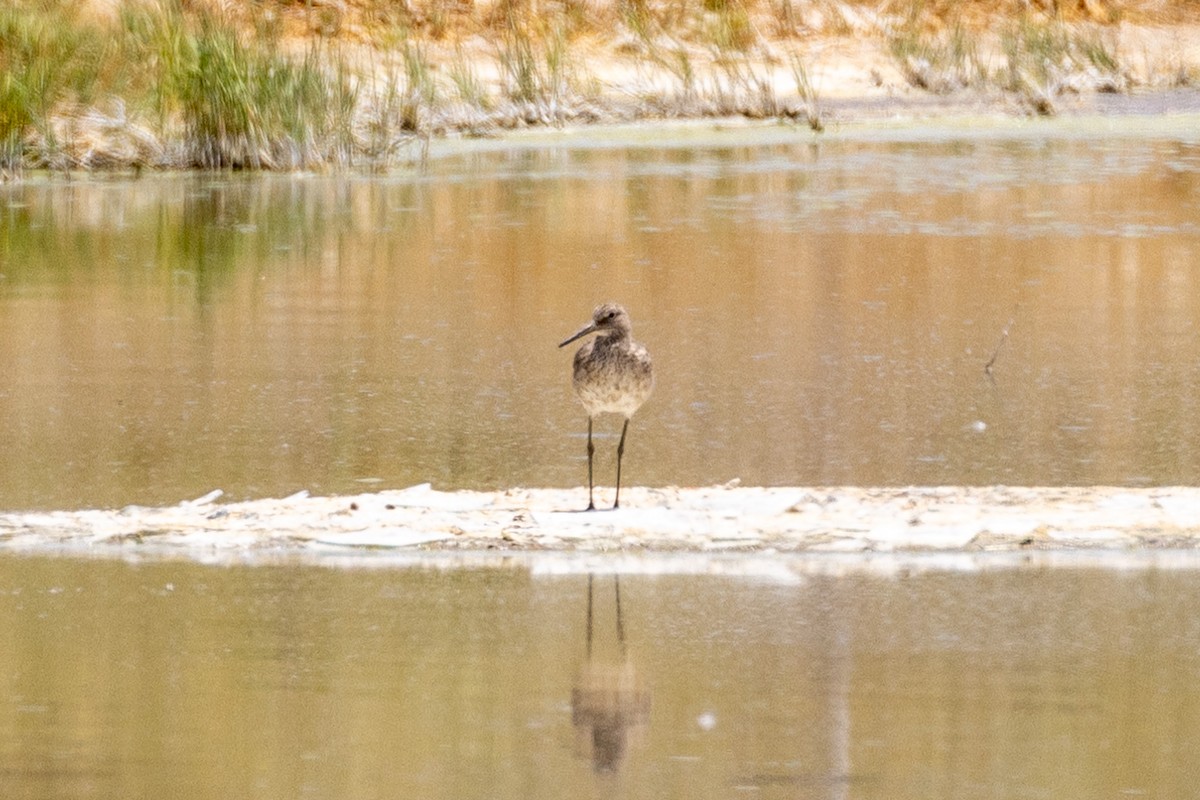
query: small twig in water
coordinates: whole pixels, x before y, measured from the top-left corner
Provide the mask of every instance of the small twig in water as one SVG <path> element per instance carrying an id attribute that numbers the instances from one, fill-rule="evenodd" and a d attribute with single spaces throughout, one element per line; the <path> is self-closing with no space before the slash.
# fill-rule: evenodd
<path id="1" fill-rule="evenodd" d="M 1016 318 L 1010 318 L 1003 330 L 999 341 L 990 358 L 984 366 L 984 371 L 988 376 L 992 376 L 992 368 L 1009 336 L 1010 330 Z"/>

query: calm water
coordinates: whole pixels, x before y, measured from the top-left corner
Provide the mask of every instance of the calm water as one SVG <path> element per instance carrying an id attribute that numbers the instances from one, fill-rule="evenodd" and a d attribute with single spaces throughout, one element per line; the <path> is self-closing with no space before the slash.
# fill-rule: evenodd
<path id="1" fill-rule="evenodd" d="M 427 169 L 385 178 L 302 177 L 39 181 L 0 190 L 0 509 L 173 502 L 221 487 L 233 498 L 435 483 L 440 488 L 581 484 L 585 422 L 568 389 L 569 354 L 554 347 L 603 299 L 624 301 L 658 362 L 658 393 L 636 417 L 625 461 L 630 482 L 645 484 L 1030 483 L 1170 484 L 1200 482 L 1200 137 L 1047 133 L 1036 126 L 1018 136 L 952 135 L 748 142 L 745 133 L 676 145 L 499 147 L 431 161 Z M 712 576 L 541 574 L 523 569 L 338 569 L 308 565 L 215 566 L 14 557 L 0 558 L 0 796 L 7 798 L 566 798 L 1187 798 L 1200 777 L 1200 570 L 1019 569 L 805 578 L 794 584 Z M 982 370 L 1008 329 L 990 380 Z"/>
<path id="2" fill-rule="evenodd" d="M 1195 484 L 1200 476 L 1200 179 L 1200 138 L 1115 134 L 1058 136 L 1035 126 L 1012 137 L 970 134 L 857 141 L 775 133 L 772 143 L 750 145 L 740 133 L 683 146 L 497 148 L 433 160 L 426 170 L 389 177 L 151 177 L 140 180 L 40 181 L 0 190 L 0 509 L 170 503 L 221 488 L 234 499 L 295 492 L 338 493 L 432 481 L 439 489 L 583 484 L 585 417 L 569 392 L 569 353 L 555 348 L 603 300 L 618 299 L 632 309 L 636 332 L 658 359 L 658 392 L 634 420 L 626 463 L 628 481 L 645 485 L 705 485 L 739 478 L 747 484 Z M 597 474 L 611 476 L 616 423 L 608 421 Z M 983 370 L 1008 328 L 990 381 Z"/>
<path id="3" fill-rule="evenodd" d="M 1190 570 L 1004 569 L 979 573 L 919 573 L 905 577 L 814 577 L 792 586 L 729 578 L 627 575 L 620 578 L 622 653 L 612 575 L 594 577 L 591 658 L 587 646 L 588 576 L 535 577 L 523 570 L 338 570 L 319 567 L 236 567 L 7 557 L 0 563 L 0 794 L 7 798 L 448 798 L 838 798 L 897 799 L 1193 797 L 1200 769 L 1200 572 Z"/>

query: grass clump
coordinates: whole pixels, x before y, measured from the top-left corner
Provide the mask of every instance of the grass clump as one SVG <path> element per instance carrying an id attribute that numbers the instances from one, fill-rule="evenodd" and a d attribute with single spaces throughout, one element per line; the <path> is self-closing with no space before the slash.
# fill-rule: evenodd
<path id="1" fill-rule="evenodd" d="M 1054 114 L 1054 98 L 1064 93 L 1091 90 L 1117 92 L 1127 88 L 1127 81 L 1115 46 L 1106 41 L 1096 29 L 1069 26 L 1057 20 L 1041 21 L 1023 15 L 1001 38 L 1005 61 L 1002 80 L 1004 87 L 1023 96 L 1039 114 Z"/>
<path id="2" fill-rule="evenodd" d="M 803 116 L 812 131 L 819 133 L 823 131 L 825 126 L 823 113 L 821 109 L 818 91 L 803 60 L 794 52 L 789 52 L 789 61 L 800 102 L 799 108 L 793 112 L 792 117 Z"/>
<path id="3" fill-rule="evenodd" d="M 498 57 L 502 72 L 505 93 L 511 99 L 518 102 L 534 103 L 541 98 L 546 83 L 541 65 L 537 48 L 531 35 L 520 24 L 514 24 L 507 29 L 501 41 Z"/>
<path id="4" fill-rule="evenodd" d="M 279 28 L 264 22 L 245 35 L 233 23 L 208 11 L 187 11 L 179 0 L 121 6 L 114 22 L 81 17 L 67 2 L 17 2 L 0 8 L 0 169 L 11 175 L 25 165 L 66 169 L 109 162 L 135 166 L 286 169 L 346 161 L 354 146 L 353 123 L 357 100 L 355 84 L 343 60 L 313 44 L 300 58 L 285 56 L 279 45 Z"/>
<path id="5" fill-rule="evenodd" d="M 566 112 L 566 108 L 579 93 L 580 79 L 570 53 L 568 28 L 560 21 L 545 23 L 537 27 L 523 19 L 512 18 L 506 27 L 498 46 L 497 58 L 500 69 L 502 93 L 507 100 L 516 105 L 515 113 L 505 113 L 502 124 L 513 124 L 519 120 L 526 122 L 558 122 Z"/>
<path id="6" fill-rule="evenodd" d="M 618 16 L 623 24 L 634 36 L 643 41 L 651 41 L 659 27 L 659 22 L 652 13 L 647 0 L 618 0 L 617 7 Z"/>
<path id="7" fill-rule="evenodd" d="M 323 67 L 314 45 L 299 62 L 283 57 L 271 39 L 242 40 L 234 29 L 205 14 L 193 31 L 179 14 L 166 14 L 158 44 L 160 115 L 165 118 L 176 112 L 183 127 L 187 156 L 196 166 L 222 168 L 298 168 L 336 159 L 348 146 L 349 117 L 354 105 L 354 93 L 345 71 Z"/>
<path id="8" fill-rule="evenodd" d="M 739 0 L 703 0 L 703 8 L 711 14 L 708 29 L 708 36 L 715 47 L 722 52 L 731 51 L 746 52 L 757 42 L 757 36 L 746 6 Z"/>
<path id="9" fill-rule="evenodd" d="M 407 39 L 403 42 L 401 51 L 405 78 L 405 87 L 400 104 L 400 129 L 407 132 L 416 132 L 422 130 L 422 119 L 437 102 L 439 94 L 438 84 L 433 74 L 433 70 L 423 47 Z"/>
<path id="10" fill-rule="evenodd" d="M 983 84 L 987 77 L 987 69 L 980 56 L 976 40 L 959 21 L 952 24 L 946 32 L 936 34 L 923 30 L 919 13 L 914 11 L 905 23 L 890 36 L 888 41 L 889 51 L 907 81 L 915 87 L 940 94 Z"/>
<path id="11" fill-rule="evenodd" d="M 14 3 L 0 8 L 0 170 L 10 173 L 20 168 L 31 153 L 26 140 L 35 134 L 43 143 L 41 160 L 52 164 L 59 148 L 51 114 L 64 105 L 79 105 L 91 100 L 104 50 L 102 39 L 92 31 L 74 23 L 73 8 L 62 2 L 36 8 Z"/>
<path id="12" fill-rule="evenodd" d="M 937 16 L 929 17 L 922 2 L 912 4 L 905 18 L 888 37 L 889 52 L 910 85 L 939 95 L 965 88 L 996 88 L 1017 94 L 1039 113 L 1053 113 L 1054 98 L 1067 91 L 1122 91 L 1128 83 L 1116 49 L 1102 33 L 1102 28 L 1090 23 L 1067 23 L 1057 17 L 1044 17 L 1033 12 L 1021 13 L 996 37 L 985 31 L 973 30 L 952 16 L 947 22 Z M 985 43 L 997 43 L 1002 65 L 993 72 L 981 52 Z"/>

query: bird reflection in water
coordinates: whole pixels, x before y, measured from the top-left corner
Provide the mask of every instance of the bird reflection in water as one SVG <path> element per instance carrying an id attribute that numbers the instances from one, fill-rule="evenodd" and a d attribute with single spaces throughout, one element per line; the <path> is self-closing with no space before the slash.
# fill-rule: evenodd
<path id="1" fill-rule="evenodd" d="M 598 647 L 594 647 L 594 576 L 589 574 L 586 633 L 586 657 L 572 692 L 572 718 L 576 733 L 577 749 L 590 756 L 595 772 L 610 773 L 618 771 L 631 740 L 637 741 L 648 722 L 652 694 L 642 681 L 628 653 L 621 602 L 619 576 L 613 578 L 616 622 L 617 652 L 615 657 L 601 658 L 596 655 Z"/>

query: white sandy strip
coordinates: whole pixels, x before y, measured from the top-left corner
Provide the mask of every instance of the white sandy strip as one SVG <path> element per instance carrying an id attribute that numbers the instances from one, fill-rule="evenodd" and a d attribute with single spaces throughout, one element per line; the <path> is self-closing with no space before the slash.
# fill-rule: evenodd
<path id="1" fill-rule="evenodd" d="M 627 489 L 620 511 L 581 512 L 586 490 L 520 489 L 498 492 L 441 492 L 425 484 L 403 490 L 339 497 L 311 497 L 304 493 L 281 499 L 220 504 L 218 492 L 170 507 L 0 514 L 0 549 L 45 550 L 164 548 L 186 552 L 321 552 L 387 548 L 451 551 L 495 549 L 578 553 L 641 552 L 702 553 L 799 553 L 976 552 L 996 550 L 1196 548 L 1200 545 L 1200 488 L 1166 487 L 1152 489 L 977 487 L 893 488 L 763 488 L 741 487 Z M 611 503 L 611 495 L 597 492 L 598 504 Z"/>

